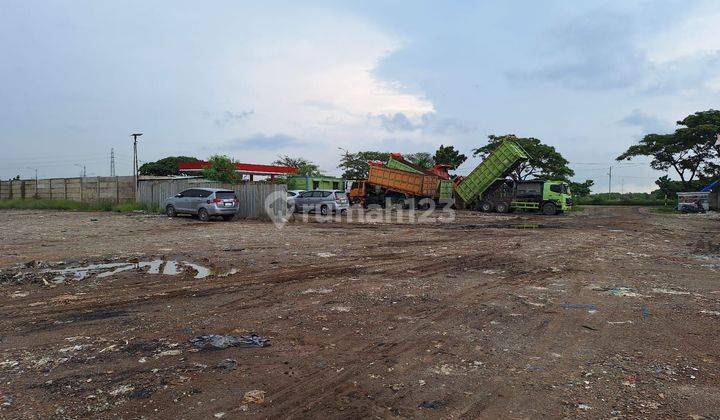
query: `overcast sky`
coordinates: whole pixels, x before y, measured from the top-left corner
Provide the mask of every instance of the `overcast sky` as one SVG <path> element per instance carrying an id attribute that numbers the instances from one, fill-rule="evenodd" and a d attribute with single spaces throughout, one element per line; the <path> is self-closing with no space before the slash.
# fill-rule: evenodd
<path id="1" fill-rule="evenodd" d="M 140 160 L 150 161 L 170 155 L 189 155 L 205 158 L 217 152 L 247 163 L 269 163 L 280 154 L 309 158 L 329 174 L 336 174 L 340 150 L 433 151 L 441 144 L 452 144 L 470 156 L 472 148 L 485 144 L 489 133 L 536 137 L 554 146 L 571 161 L 578 180 L 595 179 L 597 191 L 608 190 L 607 167 L 614 164 L 613 190 L 650 191 L 658 174 L 642 164 L 618 165 L 613 159 L 646 133 L 672 131 L 674 122 L 693 112 L 720 107 L 720 4 L 716 1 L 463 1 L 447 2 L 333 1 L 321 2 L 0 0 L 0 178 L 32 177 L 37 167 L 40 177 L 77 176 L 85 164 L 89 175 L 109 175 L 109 149 L 115 148 L 118 174 L 131 174 L 131 132 L 141 131 Z M 469 159 L 458 171 L 467 174 L 478 161 Z"/>

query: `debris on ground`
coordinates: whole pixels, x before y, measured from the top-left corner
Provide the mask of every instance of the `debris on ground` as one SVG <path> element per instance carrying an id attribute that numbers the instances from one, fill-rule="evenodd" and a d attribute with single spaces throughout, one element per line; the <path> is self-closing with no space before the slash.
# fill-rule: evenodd
<path id="1" fill-rule="evenodd" d="M 649 296 L 638 293 L 634 291 L 628 287 L 593 287 L 593 290 L 604 292 L 608 294 L 613 296 L 624 297 L 649 297 Z"/>
<path id="2" fill-rule="evenodd" d="M 237 361 L 233 359 L 226 359 L 216 364 L 216 368 L 220 369 L 229 370 L 235 370 L 237 367 Z"/>
<path id="3" fill-rule="evenodd" d="M 279 231 L 271 224 L 253 220 L 206 224 L 185 217 L 140 219 L 105 213 L 98 223 L 88 223 L 87 213 L 0 210 L 0 378 L 0 418 L 136 418 L 172 415 L 187 418 L 238 418 L 245 414 L 266 418 L 462 417 L 565 418 L 715 418 L 720 404 L 720 362 L 716 351 L 720 295 L 717 221 L 654 214 L 643 208 L 587 206 L 583 211 L 548 217 L 524 213 L 498 214 L 458 211 L 455 225 L 558 224 L 563 229 L 451 229 L 439 224 L 357 223 L 349 220 L 332 224 L 295 221 Z M 87 267 L 94 264 L 119 264 L 89 272 L 83 281 L 71 274 L 42 271 Z M 185 260 L 213 270 L 204 280 L 192 280 L 198 271 L 180 262 Z M 98 274 L 157 259 L 164 261 L 98 278 Z M 323 250 L 337 255 L 328 259 L 315 254 Z M 694 245 L 712 241 L 712 251 Z M 407 218 L 408 211 L 392 213 Z"/>
<path id="4" fill-rule="evenodd" d="M 265 400 L 265 396 L 266 392 L 261 390 L 250 390 L 252 391 L 247 391 L 244 395 L 243 399 L 243 403 L 249 404 L 250 403 L 259 404 L 263 404 Z"/>
<path id="5" fill-rule="evenodd" d="M 445 404 L 445 402 L 440 400 L 435 400 L 433 401 L 423 401 L 420 405 L 419 403 L 419 408 L 429 409 L 436 410 L 442 408 Z"/>
<path id="6" fill-rule="evenodd" d="M 560 306 L 564 309 L 585 309 L 589 311 L 596 311 L 597 309 L 596 305 L 594 304 L 573 304 L 565 303 Z"/>
<path id="7" fill-rule="evenodd" d="M 248 335 L 235 336 L 231 335 L 221 335 L 213 334 L 195 337 L 188 340 L 196 347 L 206 349 L 210 348 L 223 349 L 230 347 L 267 347 L 271 345 L 270 341 L 266 338 L 253 333 Z"/>

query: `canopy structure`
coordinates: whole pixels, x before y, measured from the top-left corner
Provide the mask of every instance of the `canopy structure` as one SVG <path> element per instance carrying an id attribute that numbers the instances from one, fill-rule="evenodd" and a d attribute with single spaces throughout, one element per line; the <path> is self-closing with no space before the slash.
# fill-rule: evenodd
<path id="1" fill-rule="evenodd" d="M 298 168 L 285 166 L 239 163 L 235 163 L 236 172 L 242 175 L 249 175 L 252 181 L 254 175 L 269 176 L 272 178 L 279 175 L 290 175 L 298 173 Z M 210 163 L 205 161 L 195 162 L 179 163 L 178 166 L 179 171 L 185 173 L 202 172 L 203 169 L 210 167 Z"/>
<path id="2" fill-rule="evenodd" d="M 717 187 L 720 186 L 720 179 L 719 179 L 708 185 L 699 191 L 702 192 L 710 192 Z"/>

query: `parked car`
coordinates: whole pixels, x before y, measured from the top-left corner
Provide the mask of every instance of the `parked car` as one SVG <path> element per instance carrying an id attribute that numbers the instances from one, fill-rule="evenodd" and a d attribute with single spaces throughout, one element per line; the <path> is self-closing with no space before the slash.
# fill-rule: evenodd
<path id="1" fill-rule="evenodd" d="M 314 190 L 300 193 L 294 200 L 295 204 L 295 211 L 300 212 L 318 211 L 323 215 L 336 212 L 345 213 L 349 208 L 349 201 L 347 195 L 343 191 L 335 190 Z"/>
<path id="2" fill-rule="evenodd" d="M 164 204 L 166 216 L 173 217 L 178 214 L 184 214 L 197 215 L 201 221 L 207 221 L 214 216 L 219 216 L 226 220 L 231 220 L 239 210 L 239 201 L 234 191 L 222 189 L 204 188 L 192 188 L 183 191 L 173 197 L 167 198 Z"/>
<path id="3" fill-rule="evenodd" d="M 287 193 L 287 201 L 288 207 L 290 207 L 294 206 L 295 202 L 295 200 L 299 194 L 300 194 L 306 191 L 304 190 L 288 190 Z"/>

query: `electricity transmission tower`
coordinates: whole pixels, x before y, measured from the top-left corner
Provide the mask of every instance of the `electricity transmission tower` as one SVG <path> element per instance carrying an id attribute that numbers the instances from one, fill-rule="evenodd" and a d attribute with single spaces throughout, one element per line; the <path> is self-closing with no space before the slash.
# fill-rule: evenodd
<path id="1" fill-rule="evenodd" d="M 110 159 L 110 175 L 111 177 L 115 177 L 116 176 L 115 167 L 115 159 L 114 148 L 111 148 Z"/>

